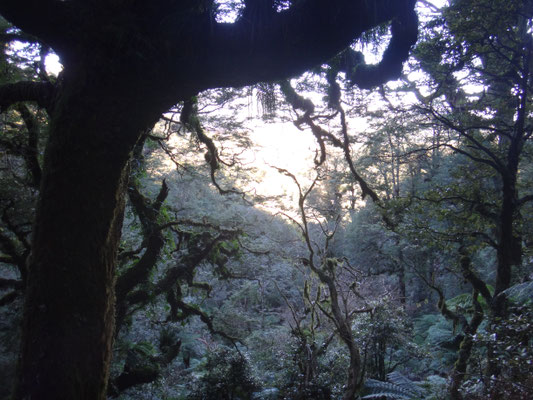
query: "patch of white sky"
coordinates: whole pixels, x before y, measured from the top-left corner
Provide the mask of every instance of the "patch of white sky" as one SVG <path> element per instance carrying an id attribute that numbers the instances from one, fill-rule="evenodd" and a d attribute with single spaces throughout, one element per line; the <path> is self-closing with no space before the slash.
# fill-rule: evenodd
<path id="1" fill-rule="evenodd" d="M 50 54 L 48 54 L 45 59 L 45 64 L 46 72 L 49 74 L 56 76 L 62 71 L 63 67 L 60 61 L 59 56 L 54 53 Z"/>
<path id="2" fill-rule="evenodd" d="M 243 122 L 242 130 L 246 131 L 252 145 L 244 149 L 237 143 L 225 140 L 223 144 L 219 143 L 218 147 L 224 160 L 232 159 L 232 155 L 237 154 L 244 171 L 249 167 L 253 168 L 252 176 L 239 182 L 239 189 L 247 193 L 267 198 L 277 196 L 278 200 L 264 201 L 260 207 L 274 214 L 278 209 L 280 200 L 290 208 L 294 207 L 297 203 L 297 191 L 294 182 L 289 178 L 279 172 L 276 168 L 282 168 L 295 175 L 304 188 L 310 183 L 310 172 L 313 168 L 315 152 L 317 146 L 311 132 L 307 130 L 303 131 L 296 128 L 292 122 L 280 121 L 267 122 L 262 119 L 263 110 L 256 91 L 252 90 L 247 97 L 237 99 L 236 102 L 241 102 L 245 106 L 234 115 L 234 110 L 227 108 L 218 109 L 214 112 Z M 214 126 L 207 130 L 207 134 L 217 142 L 219 135 L 227 137 L 227 133 L 223 133 L 224 126 L 218 128 Z M 168 171 L 174 168 L 174 164 L 169 159 L 164 164 Z M 175 148 L 180 139 L 175 138 Z M 227 173 L 234 175 L 230 167 Z"/>
<path id="3" fill-rule="evenodd" d="M 235 21 L 238 17 L 240 13 L 244 8 L 244 2 L 241 0 L 215 0 L 214 2 L 216 9 L 216 14 L 215 18 L 216 22 L 223 23 L 231 23 Z M 285 9 L 288 9 L 290 4 L 289 0 L 284 0 L 279 2 L 278 6 L 277 11 L 281 11 Z"/>
<path id="4" fill-rule="evenodd" d="M 239 14 L 244 7 L 243 2 L 238 0 L 215 0 L 216 14 L 216 22 L 223 23 L 229 23 L 234 22 L 237 18 Z"/>
<path id="5" fill-rule="evenodd" d="M 316 147 L 312 134 L 306 131 L 299 131 L 291 122 L 266 124 L 256 123 L 251 128 L 250 136 L 254 145 L 247 157 L 247 161 L 252 162 L 258 170 L 258 175 L 255 183 L 251 183 L 247 190 L 254 189 L 261 196 L 286 196 L 288 201 L 293 202 L 297 200 L 296 186 L 290 178 L 280 173 L 275 167 L 284 169 L 294 174 L 303 186 L 309 185 L 309 172 L 314 167 L 313 159 Z"/>

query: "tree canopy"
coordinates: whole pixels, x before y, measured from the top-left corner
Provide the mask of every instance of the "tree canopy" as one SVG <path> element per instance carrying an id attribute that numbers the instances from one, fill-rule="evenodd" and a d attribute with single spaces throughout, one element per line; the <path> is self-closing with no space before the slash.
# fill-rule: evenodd
<path id="1" fill-rule="evenodd" d="M 533 119 L 533 8 L 531 0 L 369 1 L 276 0 L 120 1 L 4 1 L 0 8 L 0 348 L 0 398 L 103 399 L 351 399 L 471 400 L 530 399 L 533 395 L 533 281 Z M 57 53 L 64 67 L 58 75 L 48 72 L 47 59 Z M 374 65 L 364 60 L 382 58 Z"/>
<path id="2" fill-rule="evenodd" d="M 18 40 L 35 43 L 43 49 L 52 48 L 59 56 L 65 69 L 56 80 L 41 72 L 24 80 L 10 79 L 0 87 L 0 110 L 5 111 L 16 102 L 33 101 L 47 112 L 49 120 L 41 174 L 34 176 L 35 186 L 39 180 L 39 192 L 26 267 L 19 261 L 26 296 L 20 362 L 15 398 L 93 399 L 105 397 L 114 335 L 116 258 L 120 241 L 131 156 L 141 136 L 172 106 L 210 88 L 244 85 L 287 78 L 327 61 L 365 32 L 381 24 L 391 23 L 391 40 L 382 62 L 376 66 L 360 65 L 361 57 L 345 57 L 343 67 L 352 82 L 368 87 L 384 82 L 401 72 L 401 66 L 417 36 L 417 20 L 413 0 L 337 1 L 300 0 L 279 3 L 271 0 L 245 1 L 237 19 L 231 23 L 217 21 L 217 4 L 213 1 L 36 1 L 4 0 L 0 5 L 0 14 L 14 26 L 4 31 L 3 44 Z M 163 187 L 154 204 L 159 206 L 166 194 Z"/>

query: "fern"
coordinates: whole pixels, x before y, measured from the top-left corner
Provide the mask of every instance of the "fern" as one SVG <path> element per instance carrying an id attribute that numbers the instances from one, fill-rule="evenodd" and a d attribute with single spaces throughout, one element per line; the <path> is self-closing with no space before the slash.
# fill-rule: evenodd
<path id="1" fill-rule="evenodd" d="M 462 312 L 465 310 L 471 309 L 473 306 L 471 293 L 464 293 L 446 301 L 446 303 L 449 309 L 454 312 Z"/>
<path id="2" fill-rule="evenodd" d="M 515 285 L 509 288 L 503 292 L 506 296 L 510 297 L 512 300 L 518 304 L 525 305 L 533 303 L 533 281 L 529 281 L 519 284 Z"/>
<path id="3" fill-rule="evenodd" d="M 362 399 L 382 399 L 384 398 L 390 400 L 417 400 L 422 399 L 425 394 L 425 391 L 408 378 L 397 372 L 393 372 L 387 375 L 389 382 L 385 382 L 368 378 L 365 382 L 364 393 Z"/>
<path id="4" fill-rule="evenodd" d="M 364 393 L 368 393 L 361 398 L 364 399 L 379 399 L 384 398 L 394 400 L 413 400 L 414 398 L 411 392 L 406 390 L 400 386 L 392 383 L 375 380 L 371 379 L 367 379 L 365 383 L 365 388 Z"/>
<path id="5" fill-rule="evenodd" d="M 412 393 L 416 397 L 421 397 L 425 394 L 425 390 L 418 386 L 417 384 L 400 373 L 395 370 L 387 375 L 388 380 L 396 385 L 397 385 Z"/>
<path id="6" fill-rule="evenodd" d="M 140 355 L 145 357 L 149 357 L 155 354 L 156 350 L 153 345 L 149 342 L 145 341 L 142 341 L 137 343 L 133 343 L 131 346 L 131 350 Z"/>

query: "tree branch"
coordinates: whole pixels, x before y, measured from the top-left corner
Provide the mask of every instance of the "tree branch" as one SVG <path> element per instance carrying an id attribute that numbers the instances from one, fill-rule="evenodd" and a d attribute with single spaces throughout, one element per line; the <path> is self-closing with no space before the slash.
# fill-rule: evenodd
<path id="1" fill-rule="evenodd" d="M 529 195 L 527 195 L 523 197 L 518 200 L 519 205 L 521 206 L 526 203 L 532 201 L 533 201 L 533 194 Z"/>
<path id="2" fill-rule="evenodd" d="M 0 86 L 0 112 L 3 112 L 12 105 L 18 102 L 27 101 L 35 101 L 40 107 L 50 111 L 53 107 L 53 98 L 55 90 L 55 86 L 48 82 L 19 81 L 21 82 L 11 83 Z"/>
<path id="3" fill-rule="evenodd" d="M 357 77 L 357 84 L 365 85 L 366 80 L 371 77 L 373 84 L 390 79 L 390 71 L 401 71 L 401 67 L 384 66 L 388 63 L 401 64 L 407 57 L 408 49 L 416 41 L 417 21 L 414 11 L 415 0 L 376 0 L 371 2 L 364 0 L 333 0 L 329 1 L 303 0 L 281 12 L 260 12 L 253 15 L 244 11 L 242 18 L 231 24 L 223 23 L 213 24 L 206 30 L 206 26 L 197 27 L 198 48 L 209 48 L 204 57 L 200 56 L 201 76 L 205 87 L 240 86 L 252 84 L 258 81 L 271 82 L 297 75 L 335 56 L 363 33 L 379 24 L 394 20 L 393 25 L 393 39 L 384 57 L 386 61 L 375 71 Z M 177 48 L 176 37 L 170 33 L 168 38 Z"/>
<path id="4" fill-rule="evenodd" d="M 23 283 L 21 280 L 0 278 L 0 289 L 10 288 L 19 289 L 23 288 Z"/>
<path id="5" fill-rule="evenodd" d="M 492 303 L 493 298 L 485 282 L 480 279 L 477 274 L 473 271 L 471 267 L 472 262 L 470 256 L 467 255 L 464 249 L 461 248 L 459 251 L 461 256 L 460 260 L 460 264 L 463 275 L 466 280 L 471 284 L 475 291 L 481 294 L 488 304 Z"/>
<path id="6" fill-rule="evenodd" d="M 15 290 L 10 292 L 4 296 L 0 298 L 0 307 L 11 303 L 16 299 L 19 294 L 19 292 Z"/>
<path id="7" fill-rule="evenodd" d="M 391 80 L 397 79 L 401 77 L 403 67 L 403 63 L 408 57 L 411 47 L 416 43 L 417 35 L 418 17 L 413 9 L 407 8 L 404 12 L 394 19 L 391 26 L 391 31 L 392 37 L 386 50 L 385 51 L 379 64 L 373 65 L 368 65 L 364 63 L 364 58 L 361 54 L 356 56 L 353 54 L 345 60 L 358 60 L 356 64 L 345 63 L 342 71 L 346 73 L 347 78 L 351 81 L 352 85 L 356 85 L 363 89 L 370 89 Z M 349 48 L 348 53 L 356 53 Z"/>

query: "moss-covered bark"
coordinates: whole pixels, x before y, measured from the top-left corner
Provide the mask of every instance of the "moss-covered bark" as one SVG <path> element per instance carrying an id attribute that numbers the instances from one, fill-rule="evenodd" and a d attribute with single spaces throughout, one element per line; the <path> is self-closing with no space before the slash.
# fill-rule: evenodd
<path id="1" fill-rule="evenodd" d="M 52 115 L 49 142 L 45 156 L 41 188 L 33 236 L 32 251 L 28 264 L 28 275 L 18 382 L 14 394 L 14 399 L 104 399 L 105 395 L 114 331 L 114 301 L 115 263 L 122 225 L 124 206 L 124 192 L 127 181 L 127 165 L 131 151 L 144 125 L 154 121 L 157 114 L 151 114 L 147 106 L 146 112 L 130 117 L 131 107 L 139 108 L 142 104 L 140 99 L 119 91 L 106 90 L 106 96 L 102 96 L 102 88 L 95 84 L 83 85 L 84 80 L 75 76 L 69 90 L 65 90 Z"/>

